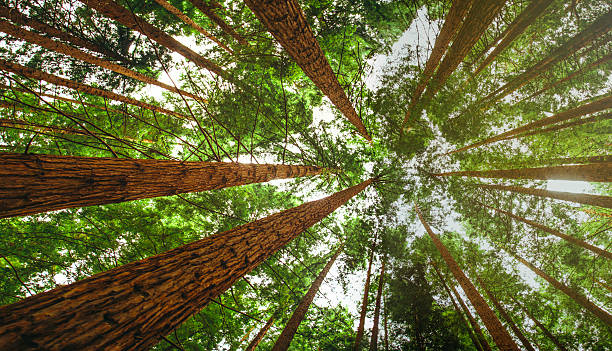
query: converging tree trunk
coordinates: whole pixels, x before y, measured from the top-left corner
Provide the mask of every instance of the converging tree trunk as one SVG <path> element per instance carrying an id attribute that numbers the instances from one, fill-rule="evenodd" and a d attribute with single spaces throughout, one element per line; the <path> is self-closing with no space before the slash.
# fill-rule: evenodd
<path id="1" fill-rule="evenodd" d="M 541 180 L 546 180 L 550 179 L 579 181 L 602 182 L 612 182 L 612 162 L 608 163 L 598 163 L 582 165 L 554 166 L 550 167 L 528 168 L 476 171 L 460 171 L 440 173 L 433 174 L 436 176 L 464 176 L 484 178 L 526 179 Z"/>
<path id="2" fill-rule="evenodd" d="M 244 46 L 248 46 L 248 42 L 239 34 L 226 22 L 218 15 L 215 13 L 215 9 L 217 9 L 221 6 L 219 4 L 213 1 L 209 0 L 190 0 L 190 2 L 209 18 L 212 21 L 216 24 L 227 34 L 234 38 L 240 45 Z"/>
<path id="3" fill-rule="evenodd" d="M 581 119 L 556 125 L 546 128 L 542 128 L 534 130 L 520 134 L 514 135 L 506 138 L 503 140 L 509 140 L 517 138 L 521 138 L 534 135 L 542 134 L 565 129 L 581 125 L 599 122 L 612 119 L 612 113 L 606 113 L 604 114 L 596 115 Z"/>
<path id="4" fill-rule="evenodd" d="M 582 164 L 597 163 L 601 163 L 612 162 L 612 155 L 601 155 L 597 156 L 572 157 L 566 157 L 554 158 L 540 161 L 541 163 L 548 164 Z"/>
<path id="5" fill-rule="evenodd" d="M 470 322 L 479 341 L 479 345 L 481 346 L 483 350 L 488 351 L 492 351 L 492 349 L 484 335 L 484 334 L 479 324 L 475 318 L 472 314 L 464 301 L 455 288 L 453 284 L 451 284 L 450 287 L 456 298 Z"/>
<path id="6" fill-rule="evenodd" d="M 273 324 L 275 320 L 274 316 L 271 316 L 266 323 L 260 330 L 258 333 L 249 344 L 246 348 L 245 351 L 255 351 L 255 350 L 270 328 Z"/>
<path id="7" fill-rule="evenodd" d="M 487 189 L 509 191 L 529 195 L 549 198 L 573 202 L 587 205 L 603 207 L 612 209 L 612 197 L 608 196 L 566 192 L 552 191 L 541 189 L 518 187 L 520 186 L 510 186 L 491 184 L 479 184 L 478 187 Z"/>
<path id="8" fill-rule="evenodd" d="M 525 313 L 536 325 L 537 327 L 541 329 L 544 334 L 557 346 L 559 350 L 564 351 L 568 351 L 559 341 L 539 320 L 534 317 L 524 305 L 517 300 L 511 295 L 508 295 Z"/>
<path id="9" fill-rule="evenodd" d="M 366 277 L 362 302 L 360 314 L 360 318 L 356 334 L 356 337 L 354 347 L 354 351 L 359 351 L 360 344 L 363 337 L 365 322 L 366 315 L 368 302 L 368 298 L 370 285 L 371 273 L 372 264 L 374 256 L 374 251 L 377 237 L 375 237 L 373 242 L 372 242 L 370 255 Z"/>
<path id="10" fill-rule="evenodd" d="M 503 326 L 497 317 L 477 290 L 458 265 L 448 250 L 437 236 L 431 229 L 423 217 L 417 205 L 415 203 L 415 209 L 420 220 L 452 273 L 461 286 L 479 315 L 500 350 L 512 350 L 519 351 L 518 347 L 508 332 Z"/>
<path id="11" fill-rule="evenodd" d="M 0 218 L 27 215 L 61 209 L 113 203 L 192 192 L 204 191 L 253 183 L 266 182 L 273 179 L 318 175 L 323 169 L 313 166 L 265 165 L 215 162 L 185 162 L 170 160 L 143 159 L 137 160 L 131 159 L 0 153 Z"/>
<path id="12" fill-rule="evenodd" d="M 24 299 L 16 303 L 0 307 L 0 348 L 8 350 L 59 349 L 98 349 L 113 348 L 125 350 L 147 350 L 166 335 L 249 272 L 304 231 L 328 215 L 372 183 L 372 178 L 357 185 L 324 198 L 295 207 L 140 261 L 134 262 L 68 285 Z"/>
<path id="13" fill-rule="evenodd" d="M 305 16 L 297 0 L 282 0 L 271 2 L 263 0 L 245 0 L 245 2 L 259 19 L 305 73 L 357 129 L 361 135 L 369 141 L 372 141 L 361 120 L 338 81 L 330 65 L 306 20 Z"/>
<path id="14" fill-rule="evenodd" d="M 329 261 L 314 281 L 289 320 L 281 334 L 272 348 L 271 351 L 283 351 L 287 350 L 298 328 L 305 316 L 308 309 L 319 289 L 323 281 L 331 268 L 333 264 L 344 248 L 344 244 L 341 244 Z"/>
<path id="15" fill-rule="evenodd" d="M 385 272 L 386 258 L 382 262 L 381 270 L 379 278 L 375 309 L 374 313 L 374 317 L 372 329 L 371 333 L 370 346 L 369 351 L 377 351 L 378 349 L 379 320 L 380 316 L 381 302 L 384 283 L 384 276 Z"/>

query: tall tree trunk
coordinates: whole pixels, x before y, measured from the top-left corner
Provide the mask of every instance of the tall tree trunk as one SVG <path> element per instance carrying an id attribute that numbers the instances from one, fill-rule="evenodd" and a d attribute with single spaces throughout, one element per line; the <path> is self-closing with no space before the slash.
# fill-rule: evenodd
<path id="1" fill-rule="evenodd" d="M 469 322 L 472 326 L 471 328 L 464 314 L 460 309 L 455 300 L 452 293 L 441 274 L 436 264 L 431 260 L 431 264 L 435 271 L 437 276 L 448 295 L 454 307 L 456 312 L 463 322 L 474 345 L 476 349 L 484 351 L 483 347 L 478 340 L 473 330 L 475 321 L 475 319 L 473 324 L 471 319 Z M 466 314 L 470 312 L 468 310 Z M 470 313 L 470 317 L 473 318 Z M 464 311 L 467 309 L 465 307 Z"/>
<path id="2" fill-rule="evenodd" d="M 369 141 L 372 140 L 361 120 L 338 81 L 331 67 L 305 18 L 303 11 L 296 0 L 280 0 L 272 2 L 264 0 L 244 0 L 257 17 L 313 82 L 331 101 L 357 129 L 361 135 Z"/>
<path id="3" fill-rule="evenodd" d="M 608 120 L 612 119 L 612 113 L 606 113 L 581 119 L 556 125 L 546 128 L 542 128 L 520 134 L 514 135 L 506 138 L 503 140 L 509 140 L 517 138 L 522 138 L 528 136 L 547 133 L 551 132 L 565 129 L 576 126 Z"/>
<path id="4" fill-rule="evenodd" d="M 508 252 L 520 262 L 530 269 L 539 276 L 548 282 L 553 286 L 567 295 L 578 304 L 595 315 L 607 325 L 612 327 L 612 315 L 594 304 L 584 296 L 570 287 L 563 284 L 547 274 L 513 252 Z"/>
<path id="5" fill-rule="evenodd" d="M 484 334 L 479 324 L 472 314 L 467 306 L 453 285 L 451 283 L 450 287 L 456 298 L 463 310 L 471 324 L 479 341 L 479 345 L 481 346 L 483 350 L 488 351 L 492 351 L 492 349 L 484 335 Z"/>
<path id="6" fill-rule="evenodd" d="M 212 21 L 216 24 L 227 34 L 234 38 L 240 45 L 244 46 L 248 46 L 248 42 L 239 34 L 226 22 L 220 17 L 215 13 L 215 9 L 221 7 L 218 3 L 207 0 L 190 0 L 191 3 L 203 13 Z M 207 3 L 210 2 L 211 4 Z"/>
<path id="7" fill-rule="evenodd" d="M 231 82 L 234 80 L 220 67 L 179 42 L 163 31 L 152 25 L 112 0 L 78 0 L 94 9 L 105 16 L 114 20 L 131 29 L 139 32 L 156 42 L 160 45 L 180 54 L 202 68 L 210 71 Z"/>
<path id="8" fill-rule="evenodd" d="M 322 171 L 320 167 L 307 166 L 241 164 L 235 163 L 211 162 L 186 162 L 166 160 L 143 159 L 139 160 L 110 158 L 0 153 L 0 218 L 26 215 L 67 208 L 97 205 L 192 192 L 204 191 L 267 181 L 277 179 L 316 175 Z"/>
<path id="9" fill-rule="evenodd" d="M 464 1 L 456 1 L 452 2 L 450 9 L 445 17 L 443 25 L 436 39 L 434 46 L 413 94 L 402 125 L 402 129 L 408 122 L 412 111 L 415 107 L 432 76 L 435 70 L 438 66 L 450 43 L 460 29 L 466 15 L 472 6 L 473 0 L 468 0 Z"/>
<path id="10" fill-rule="evenodd" d="M 598 156 L 572 157 L 555 158 L 541 161 L 541 163 L 550 164 L 582 164 L 597 163 L 601 163 L 612 162 L 612 155 L 600 155 Z"/>
<path id="11" fill-rule="evenodd" d="M 388 329 L 387 307 L 387 299 L 384 299 L 383 304 L 383 315 L 384 335 L 384 345 L 385 351 L 389 351 Z"/>
<path id="12" fill-rule="evenodd" d="M 478 67 L 472 75 L 472 78 L 476 76 L 486 67 L 519 36 L 532 24 L 539 18 L 554 0 L 533 0 L 515 19 L 504 32 L 500 43 L 495 48 Z"/>
<path id="13" fill-rule="evenodd" d="M 378 288 L 375 308 L 374 315 L 373 325 L 371 333 L 370 346 L 369 351 L 377 351 L 378 349 L 379 320 L 380 316 L 381 302 L 384 283 L 384 279 L 386 262 L 386 256 L 382 263 L 381 272 L 379 278 Z"/>
<path id="14" fill-rule="evenodd" d="M 314 281 L 289 320 L 281 334 L 272 348 L 271 351 L 283 351 L 287 350 L 298 328 L 305 316 L 308 309 L 319 289 L 323 281 L 331 268 L 333 264 L 344 248 L 344 244 L 341 244 L 340 246 Z"/>
<path id="15" fill-rule="evenodd" d="M 499 313 L 506 321 L 515 334 L 519 339 L 524 346 L 528 351 L 536 351 L 532 345 L 515 323 L 505 309 L 493 294 L 487 287 L 478 275 L 476 277 L 480 285 L 484 290 L 487 295 L 491 301 L 497 309 Z"/>
<path id="16" fill-rule="evenodd" d="M 520 186 L 510 186 L 490 184 L 479 184 L 478 187 L 488 189 L 508 191 L 529 195 L 549 198 L 573 202 L 587 205 L 603 207 L 612 209 L 612 197 L 608 196 L 566 192 L 552 191 L 541 189 L 518 187 Z"/>
<path id="17" fill-rule="evenodd" d="M 526 313 L 526 314 L 536 325 L 537 327 L 541 329 L 544 334 L 557 346 L 559 350 L 564 351 L 568 351 L 550 331 L 536 318 L 532 315 L 526 307 L 518 301 L 511 295 L 508 296 Z"/>
<path id="18" fill-rule="evenodd" d="M 192 118 L 179 113 L 157 106 L 150 104 L 109 91 L 49 74 L 33 68 L 23 66 L 0 58 L 0 69 L 9 72 L 31 79 L 45 81 L 49 83 L 66 87 L 81 92 L 129 104 L 153 111 L 169 115 L 183 119 L 190 119 Z"/>
<path id="19" fill-rule="evenodd" d="M 477 290 L 458 265 L 450 253 L 437 236 L 431 229 L 423 217 L 417 205 L 415 203 L 415 209 L 420 220 L 452 273 L 463 289 L 485 325 L 500 350 L 514 350 L 519 351 L 518 347 L 512 338 Z"/>
<path id="20" fill-rule="evenodd" d="M 484 204 L 480 202 L 475 201 L 480 205 L 498 212 L 536 228 L 543 231 L 563 239 L 576 245 L 591 251 L 596 254 L 604 257 L 608 259 L 612 259 L 612 253 L 603 249 L 587 243 L 581 240 L 541 224 L 525 218 L 519 216 L 507 211 L 503 210 Z"/>
<path id="21" fill-rule="evenodd" d="M 497 135 L 447 153 L 446 155 L 449 155 L 485 145 L 505 139 L 509 137 L 541 127 L 575 118 L 605 110 L 612 107 L 612 95 L 608 95 L 591 102 L 579 106 L 556 114 L 552 116 L 546 117 Z"/>
<path id="22" fill-rule="evenodd" d="M 230 288 L 234 283 L 300 234 L 355 196 L 371 183 L 371 179 L 322 199 L 306 203 L 296 207 L 203 239 L 146 259 L 128 264 L 74 283 L 24 299 L 14 304 L 0 307 L 0 348 L 9 350 L 56 349 L 99 349 L 112 348 L 126 350 L 147 350 L 176 327 L 203 308 L 208 302 Z"/>
<path id="23" fill-rule="evenodd" d="M 363 337 L 365 321 L 367 309 L 370 284 L 372 263 L 373 262 L 375 245 L 376 244 L 377 234 L 372 243 L 366 278 L 364 286 L 364 290 L 361 308 L 360 314 L 360 318 L 356 334 L 355 342 L 354 347 L 354 351 L 359 351 L 360 344 Z"/>
<path id="24" fill-rule="evenodd" d="M 255 351 L 258 345 L 264 337 L 274 322 L 275 319 L 274 316 L 271 316 L 266 323 L 260 330 L 258 333 L 249 344 L 245 350 L 246 351 Z"/>
<path id="25" fill-rule="evenodd" d="M 196 95 L 170 85 L 160 82 L 153 78 L 103 59 L 97 57 L 67 45 L 22 28 L 17 27 L 6 21 L 0 19 L 0 31 L 8 34 L 23 40 L 40 46 L 45 48 L 74 58 L 115 72 L 147 84 L 155 85 L 167 90 L 202 102 L 207 104 L 207 100 Z"/>
<path id="26" fill-rule="evenodd" d="M 459 171 L 433 174 L 436 176 L 465 176 L 483 178 L 527 179 L 538 180 L 546 180 L 550 179 L 597 182 L 612 182 L 612 162 L 608 163 L 598 163 L 582 165 L 553 166 L 549 167 L 508 169 L 500 170 L 470 171 Z"/>

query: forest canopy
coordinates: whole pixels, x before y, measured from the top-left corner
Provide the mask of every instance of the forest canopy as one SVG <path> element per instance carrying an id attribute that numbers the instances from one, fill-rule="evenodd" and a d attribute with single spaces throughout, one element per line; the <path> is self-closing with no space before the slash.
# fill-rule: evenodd
<path id="1" fill-rule="evenodd" d="M 612 6 L 607 0 L 269 0 L 0 0 L 0 349 L 7 350 L 478 350 L 612 350 Z"/>

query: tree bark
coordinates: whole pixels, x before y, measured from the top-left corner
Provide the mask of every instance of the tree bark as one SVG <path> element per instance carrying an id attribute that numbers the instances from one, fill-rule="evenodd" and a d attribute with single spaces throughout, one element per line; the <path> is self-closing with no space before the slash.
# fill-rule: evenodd
<path id="1" fill-rule="evenodd" d="M 612 182 L 612 162 L 609 163 L 598 163 L 582 165 L 553 166 L 549 167 L 508 169 L 500 170 L 470 171 L 462 171 L 439 173 L 433 175 L 437 176 L 465 176 L 483 178 L 527 179 L 538 180 L 546 180 L 550 179 L 579 181 L 602 182 Z"/>
<path id="2" fill-rule="evenodd" d="M 372 264 L 374 256 L 374 252 L 376 241 L 376 236 L 372 243 L 366 278 L 364 286 L 364 290 L 361 308 L 360 314 L 360 318 L 356 334 L 356 337 L 354 347 L 354 351 L 359 351 L 360 344 L 363 337 L 365 321 L 367 309 L 368 301 L 368 295 L 370 286 L 371 272 Z"/>
<path id="3" fill-rule="evenodd" d="M 556 158 L 545 160 L 541 163 L 552 164 L 582 164 L 597 163 L 601 163 L 612 162 L 612 155 L 600 155 L 598 156 L 572 157 Z"/>
<path id="4" fill-rule="evenodd" d="M 550 331 L 537 319 L 533 316 L 525 306 L 518 301 L 511 295 L 508 296 L 527 314 L 527 315 L 542 331 L 558 348 L 559 350 L 564 351 L 568 351 Z"/>
<path id="5" fill-rule="evenodd" d="M 75 207 L 98 205 L 192 192 L 204 191 L 253 183 L 266 182 L 270 180 L 315 175 L 321 172 L 321 168 L 312 166 L 262 165 L 215 162 L 186 162 L 166 160 L 143 159 L 139 160 L 129 159 L 0 153 L 0 218 L 28 215 L 49 211 Z"/>
<path id="6" fill-rule="evenodd" d="M 387 310 L 387 299 L 384 299 L 383 304 L 383 315 L 384 335 L 384 345 L 385 351 L 389 351 L 388 331 L 388 327 Z"/>
<path id="7" fill-rule="evenodd" d="M 597 306 L 585 297 L 570 287 L 563 284 L 536 267 L 532 264 L 511 251 L 510 254 L 539 276 L 548 282 L 553 286 L 567 295 L 578 304 L 596 316 L 608 326 L 612 326 L 612 315 Z"/>
<path id="8" fill-rule="evenodd" d="M 576 245 L 591 251 L 596 254 L 604 257 L 608 259 L 612 259 L 612 253 L 603 249 L 587 243 L 581 240 L 536 222 L 527 219 L 514 214 L 510 212 L 499 209 L 476 201 L 480 205 L 498 212 L 522 222 L 543 231 L 563 239 Z"/>
<path id="9" fill-rule="evenodd" d="M 226 22 L 220 17 L 215 13 L 215 8 L 219 8 L 221 6 L 216 1 L 213 5 L 209 5 L 206 0 L 190 0 L 191 3 L 203 13 L 212 21 L 216 24 L 227 34 L 234 38 L 240 45 L 244 46 L 248 46 L 248 42 L 239 34 Z"/>
<path id="10" fill-rule="evenodd" d="M 296 0 L 244 0 L 257 17 L 313 82 L 331 101 L 357 129 L 362 136 L 368 141 L 372 140 L 361 120 L 338 81 L 331 67 L 305 18 L 304 14 Z"/>
<path id="11" fill-rule="evenodd" d="M 298 328 L 305 316 L 308 309 L 319 289 L 322 283 L 335 261 L 342 251 L 345 244 L 341 244 L 340 246 L 314 281 L 289 320 L 281 334 L 272 348 L 271 351 L 283 351 L 287 350 Z"/>
<path id="12" fill-rule="evenodd" d="M 384 278 L 386 262 L 386 257 L 382 263 L 381 271 L 379 279 L 377 294 L 374 316 L 373 325 L 371 333 L 370 346 L 369 351 L 377 351 L 378 349 L 379 320 L 380 316 L 381 302 L 384 283 Z"/>
<path id="13" fill-rule="evenodd" d="M 521 138 L 534 135 L 548 133 L 554 131 L 561 130 L 576 126 L 612 119 L 612 113 L 606 113 L 581 119 L 556 125 L 546 128 L 542 128 L 516 135 L 514 135 L 504 139 L 505 140 L 509 140 L 517 138 Z"/>
<path id="14" fill-rule="evenodd" d="M 479 345 L 481 346 L 483 350 L 488 351 L 492 351 L 492 349 L 484 335 L 484 334 L 480 326 L 457 291 L 451 283 L 450 287 L 455 295 L 460 305 L 464 311 L 468 318 L 476 334 L 479 341 Z"/>
<path id="15" fill-rule="evenodd" d="M 258 345 L 264 337 L 274 322 L 275 319 L 274 316 L 271 316 L 266 323 L 260 330 L 258 333 L 249 344 L 245 350 L 246 351 L 255 351 Z"/>
<path id="16" fill-rule="evenodd" d="M 512 350 L 519 351 L 518 347 L 512 338 L 480 294 L 458 265 L 450 253 L 437 236 L 431 229 L 423 217 L 417 205 L 415 203 L 415 209 L 420 220 L 452 273 L 463 289 L 485 325 L 492 337 L 494 341 L 500 350 Z"/>
<path id="17" fill-rule="evenodd" d="M 520 186 L 510 186 L 490 184 L 479 184 L 478 187 L 488 189 L 508 191 L 534 196 L 545 197 L 566 201 L 574 202 L 586 205 L 597 206 L 612 209 L 612 197 L 608 196 L 566 192 L 552 191 L 541 189 L 518 187 Z"/>
<path id="18" fill-rule="evenodd" d="M 300 234 L 355 196 L 371 183 L 371 179 L 322 199 L 306 203 L 293 208 L 206 238 L 140 261 L 134 262 L 68 285 L 24 299 L 14 304 L 0 307 L 0 348 L 14 350 L 28 350 L 44 348 L 49 350 L 86 349 L 96 349 L 147 350 L 176 327 L 203 308 L 208 302 L 230 288 L 234 283 Z"/>

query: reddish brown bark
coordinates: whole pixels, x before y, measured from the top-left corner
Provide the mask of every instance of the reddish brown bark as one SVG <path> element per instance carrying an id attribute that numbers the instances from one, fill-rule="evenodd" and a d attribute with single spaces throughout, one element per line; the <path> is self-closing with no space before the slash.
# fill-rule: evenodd
<path id="1" fill-rule="evenodd" d="M 489 189 L 498 190 L 509 191 L 528 195 L 551 198 L 561 200 L 579 203 L 587 205 L 603 207 L 612 209 L 612 197 L 608 196 L 564 192 L 544 190 L 544 189 L 527 188 L 516 186 L 511 186 L 488 184 L 479 184 L 478 187 Z"/>
<path id="2" fill-rule="evenodd" d="M 369 351 L 377 351 L 378 349 L 379 320 L 380 316 L 381 302 L 384 283 L 385 268 L 386 262 L 386 257 L 382 263 L 381 272 L 379 277 L 379 281 L 378 286 L 374 316 L 373 325 L 371 333 L 370 346 Z"/>
<path id="3" fill-rule="evenodd" d="M 245 351 L 255 351 L 255 350 L 270 328 L 273 324 L 275 319 L 272 315 L 268 320 L 264 326 L 262 327 L 258 333 L 249 344 L 246 348 Z"/>
<path id="4" fill-rule="evenodd" d="M 203 191 L 268 181 L 274 179 L 316 175 L 322 171 L 320 167 L 306 166 L 241 164 L 217 162 L 186 162 L 167 160 L 141 160 L 108 158 L 0 153 L 0 218 L 27 215 L 61 209 L 105 204 L 191 192 Z"/>
<path id="5" fill-rule="evenodd" d="M 0 20 L 0 31 L 4 32 L 22 40 L 38 45 L 52 51 L 54 51 L 112 71 L 129 77 L 147 84 L 155 85 L 167 90 L 202 102 L 207 104 L 207 100 L 196 95 L 170 85 L 160 82 L 153 78 L 103 59 L 94 56 L 80 50 L 45 37 L 41 35 L 13 25 L 6 21 Z"/>
<path id="6" fill-rule="evenodd" d="M 450 253 L 437 236 L 431 229 L 423 217 L 417 205 L 415 203 L 415 209 L 421 222 L 452 273 L 461 286 L 479 315 L 496 344 L 500 350 L 514 350 L 519 351 L 518 347 L 512 338 L 480 294 L 458 265 Z"/>
<path id="7" fill-rule="evenodd" d="M 281 334 L 272 348 L 271 351 L 286 351 L 295 335 L 298 328 L 305 316 L 308 309 L 319 289 L 322 283 L 333 264 L 344 248 L 344 244 L 341 244 L 324 268 L 319 274 L 312 284 L 308 291 L 292 315 Z"/>
<path id="8" fill-rule="evenodd" d="M 568 351 L 550 331 L 537 319 L 531 314 L 527 308 L 513 297 L 514 296 L 509 295 L 509 296 L 526 314 L 543 332 L 558 348 L 559 350 L 564 351 Z"/>
<path id="9" fill-rule="evenodd" d="M 455 288 L 451 283 L 450 287 L 456 298 L 463 310 L 471 324 L 479 341 L 479 344 L 482 349 L 486 351 L 492 351 L 492 349 L 484 335 L 484 334 L 480 326 L 459 294 Z"/>
<path id="10" fill-rule="evenodd" d="M 484 178 L 526 179 L 531 179 L 546 180 L 550 179 L 582 181 L 601 182 L 612 182 L 612 163 L 593 163 L 595 164 L 577 165 L 557 166 L 533 168 L 525 168 L 496 170 L 474 171 L 462 171 L 439 173 L 433 175 L 437 176 L 464 176 Z"/>
<path id="11" fill-rule="evenodd" d="M 239 44 L 244 46 L 248 46 L 248 42 L 239 34 L 226 22 L 219 16 L 214 12 L 221 6 L 217 3 L 209 0 L 189 0 L 196 7 L 223 30 L 227 34 L 234 38 Z"/>
<path id="12" fill-rule="evenodd" d="M 552 116 L 546 117 L 516 128 L 467 146 L 455 150 L 446 154 L 448 155 L 464 151 L 481 146 L 505 139 L 509 137 L 541 127 L 575 118 L 605 110 L 612 107 L 612 95 L 608 95 L 594 101 L 556 114 Z"/>
<path id="13" fill-rule="evenodd" d="M 572 157 L 556 158 L 545 160 L 544 159 L 543 163 L 556 164 L 582 164 L 595 163 L 608 162 L 612 162 L 612 155 L 600 155 L 598 156 Z"/>
<path id="14" fill-rule="evenodd" d="M 376 237 L 375 237 L 371 247 L 371 251 L 368 266 L 366 278 L 364 286 L 364 290 L 361 308 L 360 314 L 360 318 L 356 334 L 354 349 L 355 351 L 359 351 L 360 344 L 363 337 L 365 321 L 367 309 L 370 284 L 372 263 L 373 262 Z"/>
<path id="15" fill-rule="evenodd" d="M 361 135 L 369 141 L 372 141 L 361 120 L 338 81 L 331 67 L 305 18 L 303 11 L 296 0 L 279 0 L 275 1 L 259 0 L 244 0 L 257 17 L 313 82 L 331 101 L 357 129 Z"/>
<path id="16" fill-rule="evenodd" d="M 542 128 L 538 129 L 528 132 L 522 134 L 514 135 L 504 139 L 504 140 L 508 140 L 518 138 L 522 138 L 528 136 L 547 133 L 581 125 L 603 121 L 612 119 L 612 113 L 607 113 L 580 119 L 575 121 L 563 123 L 561 124 L 546 128 Z"/>
<path id="17" fill-rule="evenodd" d="M 548 282 L 553 286 L 567 295 L 578 304 L 596 316 L 608 326 L 612 326 L 612 315 L 608 313 L 593 303 L 584 296 L 568 286 L 563 284 L 536 267 L 532 264 L 514 253 L 511 253 L 515 258 L 526 266 L 539 276 Z"/>
<path id="18" fill-rule="evenodd" d="M 146 259 L 128 264 L 74 283 L 24 299 L 14 304 L 0 307 L 0 348 L 8 350 L 28 350 L 44 348 L 50 350 L 79 350 L 87 348 L 96 349 L 146 350 L 195 313 L 199 311 L 211 300 L 230 288 L 234 283 L 300 234 L 355 196 L 371 183 L 372 179 L 322 199 L 306 203 L 296 207 L 203 239 Z"/>

